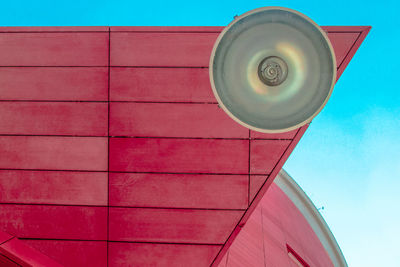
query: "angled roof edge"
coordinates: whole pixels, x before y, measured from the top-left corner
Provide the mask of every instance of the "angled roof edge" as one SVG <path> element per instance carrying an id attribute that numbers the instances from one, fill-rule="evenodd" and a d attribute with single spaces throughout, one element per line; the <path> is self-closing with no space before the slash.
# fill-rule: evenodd
<path id="1" fill-rule="evenodd" d="M 354 32 L 359 33 L 358 37 L 340 65 L 338 66 L 337 71 L 337 80 L 338 80 L 345 70 L 355 54 L 365 39 L 372 27 L 370 26 L 322 26 L 322 27 L 325 31 L 332 32 L 344 32 L 342 33 L 350 32 Z"/>
<path id="2" fill-rule="evenodd" d="M 231 233 L 227 240 L 215 258 L 211 265 L 215 267 L 219 265 L 220 262 L 227 252 L 241 230 L 258 205 L 258 204 L 264 196 L 270 186 L 288 158 L 310 124 L 306 124 L 298 129 L 296 134 L 291 142 L 271 172 L 268 177 L 263 184 L 238 223 Z"/>
<path id="3" fill-rule="evenodd" d="M 246 222 L 251 215 L 262 198 L 276 177 L 293 150 L 310 124 L 308 124 L 300 128 L 288 148 L 270 174 L 268 178 L 261 187 L 255 197 L 237 225 L 233 230 L 222 248 L 210 266 L 217 267 L 227 251 L 234 241 L 236 237 L 244 226 Z M 351 47 L 346 54 L 343 60 L 337 68 L 337 80 L 339 79 L 370 30 L 372 26 L 321 26 L 324 31 L 329 32 L 358 33 L 359 35 Z M 342 266 L 348 266 L 344 260 L 345 265 Z"/>
<path id="4" fill-rule="evenodd" d="M 25 244 L 23 241 L 0 230 L 0 255 L 3 256 L 11 262 L 21 266 L 33 266 L 38 267 L 42 266 L 51 267 L 59 267 L 63 266 L 39 251 Z"/>
<path id="5" fill-rule="evenodd" d="M 274 181 L 274 182 L 286 195 L 294 204 L 297 208 L 303 215 L 317 236 L 323 246 L 330 257 L 334 266 L 340 266 L 347 267 L 347 264 L 343 254 L 335 238 L 326 222 L 313 203 L 310 199 L 301 188 L 295 181 L 286 171 L 282 169 Z"/>

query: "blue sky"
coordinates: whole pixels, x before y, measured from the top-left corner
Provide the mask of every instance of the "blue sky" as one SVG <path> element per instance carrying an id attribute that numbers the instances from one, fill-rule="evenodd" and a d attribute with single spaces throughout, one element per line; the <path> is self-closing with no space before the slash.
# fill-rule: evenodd
<path id="1" fill-rule="evenodd" d="M 315 119 L 284 167 L 296 180 L 318 207 L 325 207 L 321 211 L 335 236 L 350 266 L 400 266 L 400 254 L 398 250 L 400 234 L 400 89 L 398 85 L 400 57 L 400 27 L 399 18 L 400 4 L 395 1 L 345 1 L 341 0 L 333 1 L 206 1 L 84 1 L 80 2 L 68 1 L 12 1 L 2 2 L 0 13 L 0 26 L 105 25 L 186 25 L 225 26 L 232 20 L 233 16 L 261 6 L 282 6 L 294 9 L 306 14 L 320 25 L 371 25 L 373 28 L 338 82 L 331 98 L 327 105 Z"/>

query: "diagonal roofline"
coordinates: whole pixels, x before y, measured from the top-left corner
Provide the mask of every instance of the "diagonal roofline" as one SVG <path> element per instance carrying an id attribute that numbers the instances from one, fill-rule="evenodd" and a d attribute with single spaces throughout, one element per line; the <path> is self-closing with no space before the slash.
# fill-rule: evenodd
<path id="1" fill-rule="evenodd" d="M 337 242 L 328 225 L 311 200 L 302 189 L 290 175 L 283 169 L 282 169 L 278 175 L 274 182 L 286 195 L 294 204 L 306 219 L 313 230 L 319 239 L 329 256 L 335 266 L 341 266 L 346 267 L 347 265 L 346 261 L 342 252 Z"/>

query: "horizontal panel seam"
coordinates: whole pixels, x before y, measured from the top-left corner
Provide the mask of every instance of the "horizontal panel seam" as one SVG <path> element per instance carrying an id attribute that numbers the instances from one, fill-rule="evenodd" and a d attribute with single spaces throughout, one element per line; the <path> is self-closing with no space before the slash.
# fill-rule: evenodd
<path id="1" fill-rule="evenodd" d="M 164 136 L 127 136 L 121 135 L 123 136 L 105 135 L 74 135 L 52 134 L 11 134 L 1 133 L 0 137 L 53 137 L 70 138 L 68 137 L 75 138 L 107 138 L 134 139 L 159 139 L 194 140 L 248 140 L 250 138 L 240 137 L 186 137 Z M 294 139 L 278 138 L 252 138 L 249 140 L 273 141 L 290 141 Z"/>
<path id="2" fill-rule="evenodd" d="M 214 243 L 186 243 L 178 242 L 174 243 L 170 242 L 155 242 L 147 241 L 149 242 L 143 241 L 135 241 L 111 240 L 91 239 L 61 239 L 41 238 L 35 238 L 23 237 L 18 239 L 23 240 L 27 240 L 36 241 L 34 240 L 41 241 L 69 241 L 74 242 L 72 241 L 91 242 L 102 242 L 106 243 L 107 241 L 111 243 L 124 243 L 141 244 L 145 244 L 176 245 L 193 245 L 214 246 L 221 246 L 224 244 Z"/>
<path id="3" fill-rule="evenodd" d="M 89 31 L 65 31 L 59 30 L 61 31 L 54 30 L 56 31 L 4 31 L 0 30 L 0 34 L 3 33 L 23 34 L 32 33 L 38 34 L 47 33 L 55 33 L 59 34 L 68 33 L 108 33 L 108 30 Z M 84 26 L 77 26 L 80 27 L 86 27 Z M 38 27 L 40 27 L 39 25 Z M 1 26 L 0 28 L 1 30 Z"/>
<path id="4" fill-rule="evenodd" d="M 3 68 L 106 68 L 109 66 L 107 65 L 0 65 L 0 69 Z M 150 66 L 132 65 L 111 65 L 110 68 L 164 68 L 168 69 L 173 68 L 179 69 L 178 68 L 199 69 L 207 69 L 209 68 L 208 64 L 207 66 L 183 66 L 185 65 L 177 66 L 156 66 L 148 65 Z"/>
<path id="5" fill-rule="evenodd" d="M 148 206 L 150 207 L 142 206 L 134 206 L 104 205 L 100 205 L 92 204 L 94 205 L 86 204 L 62 204 L 48 203 L 18 202 L 0 202 L 0 207 L 1 205 L 10 206 L 34 206 L 57 207 L 66 207 L 89 208 L 105 208 L 128 209 L 142 209 L 165 210 L 188 210 L 211 211 L 244 211 L 247 209 L 239 209 L 231 208 L 233 209 L 219 208 L 204 208 L 198 207 L 200 208 L 190 207 L 164 207 Z"/>
<path id="6" fill-rule="evenodd" d="M 142 171 L 123 171 L 111 170 L 108 172 L 113 173 L 138 173 L 159 174 L 186 174 L 207 175 L 248 175 L 248 173 L 224 173 L 196 172 L 156 172 L 146 171 L 148 172 Z M 103 173 L 107 173 L 107 170 L 74 170 L 52 169 L 35 169 L 13 168 L 0 168 L 0 171 L 48 171 L 53 172 L 51 171 L 62 172 L 84 172 Z M 260 176 L 269 175 L 269 173 L 251 173 L 250 175 Z"/>
<path id="7" fill-rule="evenodd" d="M 44 203 L 24 203 L 4 202 L 0 202 L 0 207 L 1 205 L 8 206 L 16 206 L 14 205 L 23 206 L 34 206 L 39 207 L 37 206 L 54 207 L 66 207 L 89 208 L 104 208 L 127 209 L 144 209 L 149 210 L 147 209 L 160 210 L 186 210 L 209 211 L 244 211 L 247 209 L 243 209 L 237 208 L 239 209 L 231 208 L 233 209 L 221 208 L 207 208 L 197 207 L 199 208 L 193 207 L 167 207 L 159 206 L 161 207 L 155 206 L 131 206 L 109 205 L 100 205 L 92 204 L 94 205 L 86 204 L 66 204 Z"/>

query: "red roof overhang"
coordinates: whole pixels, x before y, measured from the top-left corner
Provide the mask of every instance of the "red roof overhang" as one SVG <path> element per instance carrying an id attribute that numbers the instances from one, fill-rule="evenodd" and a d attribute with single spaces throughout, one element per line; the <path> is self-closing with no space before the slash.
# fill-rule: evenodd
<path id="1" fill-rule="evenodd" d="M 280 134 L 260 134 L 241 127 L 226 116 L 218 106 L 212 94 L 208 78 L 208 64 L 212 46 L 222 27 L 34 27 L 18 28 L 2 27 L 0 32 L 0 184 L 2 191 L 0 197 L 0 229 L 26 240 L 27 243 L 67 266 L 88 263 L 99 265 L 116 264 L 187 263 L 217 266 L 307 128 L 306 126 L 292 132 Z M 339 78 L 371 27 L 324 27 L 335 49 Z M 87 252 L 75 259 L 56 250 L 74 251 L 75 247 Z"/>

